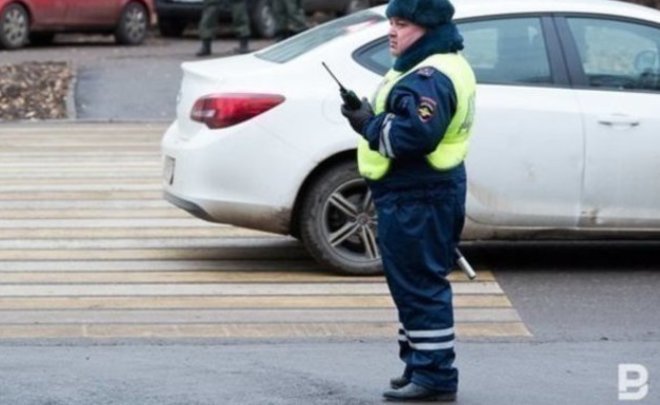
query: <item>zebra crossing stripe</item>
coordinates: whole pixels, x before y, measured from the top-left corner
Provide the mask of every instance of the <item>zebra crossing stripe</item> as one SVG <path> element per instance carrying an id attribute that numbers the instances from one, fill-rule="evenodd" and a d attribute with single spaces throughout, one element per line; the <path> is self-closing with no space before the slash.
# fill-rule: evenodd
<path id="1" fill-rule="evenodd" d="M 0 125 L 0 339 L 235 339 L 356 338 L 393 339 L 397 332 L 396 313 L 383 277 L 346 277 L 328 272 L 310 258 L 299 242 L 290 238 L 200 221 L 162 200 L 160 142 L 166 124 L 118 124 L 22 123 L 18 125 Z M 455 334 L 460 338 L 525 337 L 531 335 L 490 271 L 480 269 L 479 282 L 468 282 L 460 272 L 449 275 L 454 288 Z"/>

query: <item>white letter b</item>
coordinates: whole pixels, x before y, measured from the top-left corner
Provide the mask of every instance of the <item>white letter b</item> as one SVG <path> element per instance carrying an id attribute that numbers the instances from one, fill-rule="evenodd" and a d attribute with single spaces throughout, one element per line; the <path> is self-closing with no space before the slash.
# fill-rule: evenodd
<path id="1" fill-rule="evenodd" d="M 647 368 L 640 364 L 619 364 L 618 371 L 618 388 L 619 392 L 618 397 L 619 400 L 640 400 L 647 396 L 649 390 L 648 381 L 649 374 Z"/>

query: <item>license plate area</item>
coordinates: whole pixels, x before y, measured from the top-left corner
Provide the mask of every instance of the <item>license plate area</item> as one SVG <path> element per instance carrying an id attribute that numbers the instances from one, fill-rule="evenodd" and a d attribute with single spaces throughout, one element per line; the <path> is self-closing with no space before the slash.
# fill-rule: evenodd
<path id="1" fill-rule="evenodd" d="M 163 177 L 163 181 L 167 184 L 172 186 L 174 178 L 175 170 L 175 166 L 176 162 L 174 158 L 169 156 L 165 156 L 164 162 Z"/>

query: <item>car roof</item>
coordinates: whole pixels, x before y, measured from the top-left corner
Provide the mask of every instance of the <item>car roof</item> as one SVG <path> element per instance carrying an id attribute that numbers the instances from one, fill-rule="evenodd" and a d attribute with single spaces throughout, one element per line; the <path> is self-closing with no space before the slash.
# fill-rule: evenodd
<path id="1" fill-rule="evenodd" d="M 455 19 L 465 18 L 512 14 L 563 12 L 568 13 L 574 12 L 581 13 L 604 14 L 636 18 L 660 23 L 660 11 L 647 7 L 621 1 L 605 0 L 487 0 L 451 0 L 456 9 Z M 384 14 L 387 6 L 377 7 L 377 11 Z"/>

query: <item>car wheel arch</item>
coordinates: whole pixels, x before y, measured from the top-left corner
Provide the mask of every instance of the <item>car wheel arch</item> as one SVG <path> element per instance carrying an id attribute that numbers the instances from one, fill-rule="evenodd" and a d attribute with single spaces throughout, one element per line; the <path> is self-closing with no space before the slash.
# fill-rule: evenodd
<path id="1" fill-rule="evenodd" d="M 10 6 L 15 4 L 18 5 L 22 6 L 26 11 L 27 12 L 30 24 L 32 24 L 33 19 L 33 11 L 30 6 L 29 4 L 22 0 L 13 0 L 15 1 L 8 2 L 5 6 L 0 9 L 0 13 L 4 12 L 5 9 Z"/>
<path id="2" fill-rule="evenodd" d="M 122 12 L 129 4 L 133 3 L 137 3 L 141 5 L 146 11 L 148 19 L 149 25 L 150 25 L 152 20 L 153 14 L 155 11 L 152 6 L 149 2 L 148 0 L 123 0 L 120 4 L 119 8 Z"/>

